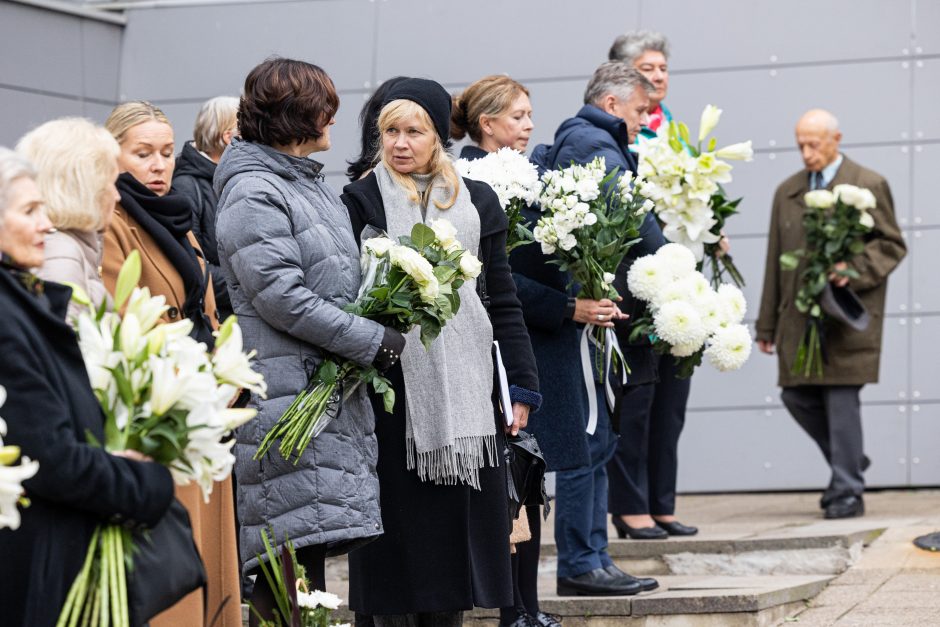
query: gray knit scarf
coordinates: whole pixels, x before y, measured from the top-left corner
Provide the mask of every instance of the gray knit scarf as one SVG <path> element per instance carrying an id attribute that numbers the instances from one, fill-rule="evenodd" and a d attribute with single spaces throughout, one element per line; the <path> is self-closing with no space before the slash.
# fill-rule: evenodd
<path id="1" fill-rule="evenodd" d="M 494 409 L 491 398 L 493 383 L 493 365 L 491 351 L 493 336 L 490 320 L 476 293 L 475 280 L 469 280 L 460 287 L 461 305 L 455 317 L 447 322 L 429 350 L 425 351 L 416 328 L 407 335 L 407 343 L 401 357 L 406 392 L 405 398 L 407 469 L 416 469 L 420 480 L 446 484 L 463 483 L 479 489 L 479 470 L 487 464 L 494 467 L 497 463 Z M 449 195 L 446 185 L 440 176 L 429 182 L 431 191 L 422 195 L 427 207 L 411 200 L 408 191 L 395 181 L 382 162 L 374 169 L 384 203 L 388 233 L 393 239 L 409 234 L 414 224 L 442 218 L 456 226 L 458 239 L 467 250 L 478 254 L 480 238 L 480 216 L 470 200 L 470 194 L 462 179 L 455 204 L 448 209 L 440 210 L 433 201 L 445 201 Z"/>

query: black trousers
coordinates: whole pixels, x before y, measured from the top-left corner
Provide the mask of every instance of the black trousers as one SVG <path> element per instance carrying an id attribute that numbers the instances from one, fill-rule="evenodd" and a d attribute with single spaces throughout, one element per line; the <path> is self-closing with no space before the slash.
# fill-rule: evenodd
<path id="1" fill-rule="evenodd" d="M 679 438 L 683 428 L 691 383 L 691 379 L 677 379 L 675 361 L 671 356 L 654 355 L 659 382 L 632 386 L 626 389 L 620 414 L 620 437 L 615 455 L 608 464 L 609 498 L 609 512 L 614 515 L 674 515 L 678 459 L 677 452 Z"/>
<path id="2" fill-rule="evenodd" d="M 859 393 L 862 386 L 803 385 L 783 388 L 781 398 L 788 410 L 797 422 L 817 444 L 831 469 L 831 480 L 821 499 L 821 505 L 824 509 L 832 500 L 845 496 L 861 496 L 864 491 L 863 463 L 864 455 Z"/>

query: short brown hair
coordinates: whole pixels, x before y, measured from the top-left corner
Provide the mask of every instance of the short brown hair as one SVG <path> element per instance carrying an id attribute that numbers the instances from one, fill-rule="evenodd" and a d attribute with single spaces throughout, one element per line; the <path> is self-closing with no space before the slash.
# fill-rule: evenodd
<path id="1" fill-rule="evenodd" d="M 238 111 L 238 128 L 242 139 L 267 145 L 293 145 L 321 138 L 324 129 L 334 117 L 339 105 L 339 99 L 332 81 L 323 69 L 315 65 L 301 61 L 281 58 L 271 58 L 256 66 L 247 76 Z"/>
<path id="2" fill-rule="evenodd" d="M 482 141 L 482 131 L 480 125 L 480 116 L 497 117 L 507 112 L 513 102 L 522 94 L 530 95 L 528 89 L 518 82 L 505 75 L 492 75 L 483 78 L 470 85 L 458 96 L 454 98 L 451 120 L 451 138 L 458 140 L 467 135 L 478 144 Z"/>

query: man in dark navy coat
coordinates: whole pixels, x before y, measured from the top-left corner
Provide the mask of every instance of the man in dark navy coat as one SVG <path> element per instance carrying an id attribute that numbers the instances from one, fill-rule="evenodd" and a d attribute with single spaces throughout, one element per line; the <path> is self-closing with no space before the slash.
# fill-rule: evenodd
<path id="1" fill-rule="evenodd" d="M 598 420 L 594 435 L 585 435 L 590 453 L 590 465 L 574 470 L 559 471 L 556 475 L 555 537 L 558 550 L 558 595 L 616 595 L 633 594 L 658 587 L 654 579 L 638 579 L 620 571 L 608 555 L 606 523 L 608 493 L 606 465 L 613 455 L 617 444 L 601 389 L 598 394 Z M 636 159 L 629 148 L 646 119 L 650 93 L 655 89 L 640 73 L 620 62 L 606 62 L 597 69 L 587 85 L 583 106 L 575 117 L 565 120 L 556 132 L 553 146 L 540 145 L 533 151 L 532 160 L 541 167 L 549 169 L 568 167 L 572 163 L 585 164 L 600 156 L 604 157 L 608 172 L 616 168 L 620 172 L 636 170 Z M 648 214 L 641 228 L 642 241 L 635 245 L 618 273 L 617 288 L 626 298 L 625 270 L 630 259 L 654 252 L 666 242 L 654 216 Z M 642 369 L 641 363 L 626 355 L 632 369 Z M 642 355 L 650 352 L 649 346 L 640 346 L 636 352 Z"/>

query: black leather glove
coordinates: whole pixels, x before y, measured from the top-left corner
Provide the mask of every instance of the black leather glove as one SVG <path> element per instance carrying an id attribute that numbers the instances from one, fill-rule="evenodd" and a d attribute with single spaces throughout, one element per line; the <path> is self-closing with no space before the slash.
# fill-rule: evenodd
<path id="1" fill-rule="evenodd" d="M 390 327 L 385 327 L 382 342 L 376 355 L 373 361 L 373 365 L 381 372 L 383 372 L 394 366 L 399 360 L 406 343 L 405 337 L 401 333 Z"/>

